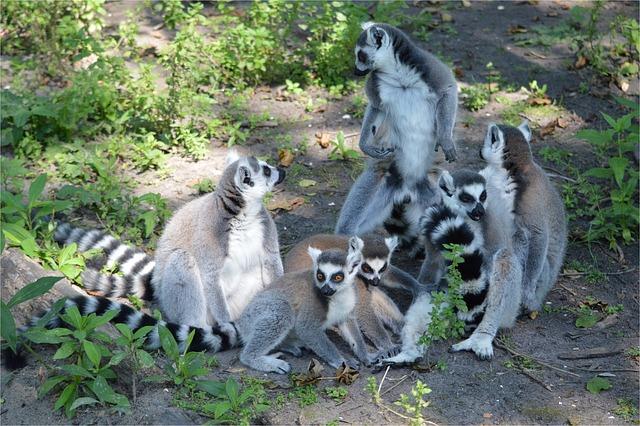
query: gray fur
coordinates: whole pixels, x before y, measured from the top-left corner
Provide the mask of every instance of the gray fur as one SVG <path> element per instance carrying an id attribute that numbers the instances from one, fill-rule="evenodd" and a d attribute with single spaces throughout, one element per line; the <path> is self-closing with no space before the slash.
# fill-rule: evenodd
<path id="1" fill-rule="evenodd" d="M 362 241 L 356 237 L 352 237 L 348 253 L 334 249 L 328 252 L 309 247 L 309 255 L 313 258 L 314 269 L 288 273 L 278 279 L 267 289 L 259 293 L 249 304 L 237 322 L 237 328 L 244 345 L 240 358 L 242 363 L 257 370 L 284 374 L 290 371 L 290 364 L 278 358 L 281 354 L 272 352 L 278 348 L 298 356 L 302 347 L 308 348 L 334 368 L 346 363 L 357 367 L 357 362 L 343 357 L 325 332 L 329 327 L 338 326 L 343 336 L 349 343 L 360 361 L 368 364 L 370 360 L 356 320 L 352 313 L 357 297 L 353 283 L 361 260 Z M 333 281 L 339 274 L 344 278 L 338 281 Z"/>
<path id="2" fill-rule="evenodd" d="M 419 48 L 400 30 L 385 24 L 366 24 L 356 46 L 356 74 L 371 73 L 365 89 L 369 102 L 365 112 L 359 144 L 362 151 L 372 159 L 352 187 L 338 219 L 336 233 L 348 235 L 369 233 L 389 219 L 387 230 L 394 235 L 400 235 L 408 245 L 417 240 L 419 215 L 433 202 L 434 193 L 427 176 L 433 161 L 433 151 L 442 146 L 447 161 L 454 161 L 456 157 L 453 136 L 457 105 L 457 86 L 451 71 L 435 57 Z"/>

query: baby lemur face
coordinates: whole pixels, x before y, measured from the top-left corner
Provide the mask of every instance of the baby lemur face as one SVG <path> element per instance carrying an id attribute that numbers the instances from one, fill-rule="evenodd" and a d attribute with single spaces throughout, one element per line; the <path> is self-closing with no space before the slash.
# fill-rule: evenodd
<path id="1" fill-rule="evenodd" d="M 464 216 L 465 214 L 474 221 L 480 220 L 484 216 L 487 196 L 485 179 L 478 173 L 463 169 L 455 171 L 451 174 L 446 170 L 442 172 L 438 183 L 444 204 L 457 214 Z"/>
<path id="2" fill-rule="evenodd" d="M 284 180 L 285 172 L 283 169 L 274 167 L 252 156 L 248 157 L 238 157 L 234 160 L 231 153 L 231 158 L 228 157 L 227 162 L 232 161 L 236 165 L 236 170 L 234 180 L 236 186 L 246 198 L 253 199 L 261 199 L 268 192 L 272 190 L 274 186 L 279 184 Z"/>
<path id="3" fill-rule="evenodd" d="M 356 43 L 355 52 L 355 68 L 354 73 L 358 76 L 364 76 L 373 69 L 381 62 L 387 59 L 393 59 L 391 41 L 388 32 L 380 25 L 373 23 L 364 23 L 363 30 Z"/>
<path id="4" fill-rule="evenodd" d="M 378 286 L 390 264 L 392 254 L 398 243 L 398 238 L 395 236 L 390 238 L 386 238 L 384 242 L 387 249 L 386 253 L 378 249 L 375 253 L 369 253 L 368 247 L 370 243 L 367 238 L 364 239 L 365 245 L 363 251 L 363 258 L 358 276 L 364 281 L 367 286 Z"/>
<path id="5" fill-rule="evenodd" d="M 308 247 L 308 252 L 313 261 L 314 282 L 319 291 L 323 296 L 330 297 L 352 286 L 354 279 L 358 272 L 362 257 L 362 240 L 357 237 L 352 237 L 349 241 L 349 252 L 338 249 L 331 249 L 322 251 L 313 247 Z"/>

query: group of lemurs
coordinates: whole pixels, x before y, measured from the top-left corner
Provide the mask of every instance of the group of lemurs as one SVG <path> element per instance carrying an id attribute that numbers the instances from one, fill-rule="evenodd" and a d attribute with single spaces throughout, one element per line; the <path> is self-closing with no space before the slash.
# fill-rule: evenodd
<path id="1" fill-rule="evenodd" d="M 304 348 L 312 351 L 332 367 L 370 365 L 375 362 L 402 364 L 416 361 L 424 352 L 418 341 L 430 324 L 432 309 L 431 290 L 447 288 L 445 244 L 458 244 L 462 250 L 460 293 L 469 309 L 456 313 L 474 332 L 451 349 L 473 351 L 482 359 L 493 355 L 492 341 L 500 328 L 511 327 L 521 311 L 537 311 L 558 275 L 566 245 L 566 223 L 562 200 L 541 168 L 534 162 L 529 144 L 532 135 L 526 122 L 517 128 L 490 124 L 479 153 L 488 166 L 478 172 L 465 169 L 441 172 L 436 183 L 431 180 L 435 152 L 441 147 L 448 162 L 457 160 L 453 139 L 457 102 L 457 85 L 451 71 L 435 57 L 419 48 L 402 31 L 385 24 L 366 23 L 355 47 L 355 73 L 369 76 L 365 87 L 368 100 L 359 143 L 362 152 L 370 158 L 343 205 L 333 234 L 316 234 L 294 245 L 282 263 L 275 223 L 263 205 L 262 198 L 285 178 L 285 171 L 253 158 L 230 153 L 216 190 L 181 207 L 165 227 L 153 258 L 97 230 L 87 230 L 59 223 L 54 237 L 62 244 L 77 243 L 79 250 L 102 249 L 103 254 L 83 272 L 84 288 L 102 296 L 83 296 L 67 299 L 64 310 L 76 305 L 81 314 L 119 311 L 111 322 L 127 324 L 132 330 L 154 325 L 145 343 L 149 349 L 160 347 L 158 325 L 165 325 L 183 349 L 190 333 L 195 333 L 189 349 L 215 351 L 241 346 L 240 362 L 257 370 L 282 374 L 291 370 L 282 353 L 300 356 Z M 425 251 L 418 279 L 390 263 L 396 247 Z M 133 294 L 158 306 L 162 321 L 111 299 Z M 405 289 L 414 298 L 404 315 L 384 288 Z M 356 358 L 342 354 L 326 332 L 329 328 L 340 334 Z M 5 351 L 4 364 L 18 366 L 23 358 Z M 101 273 L 118 264 L 120 275 Z M 55 316 L 46 326 L 59 327 L 62 321 Z M 372 232 L 384 227 L 389 238 Z M 23 328 L 36 324 L 42 315 Z"/>

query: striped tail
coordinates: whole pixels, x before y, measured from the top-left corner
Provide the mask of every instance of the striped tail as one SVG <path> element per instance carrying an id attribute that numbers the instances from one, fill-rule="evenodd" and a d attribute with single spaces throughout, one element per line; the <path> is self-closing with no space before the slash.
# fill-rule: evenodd
<path id="1" fill-rule="evenodd" d="M 108 235 L 101 231 L 94 229 L 88 230 L 71 226 L 67 223 L 62 223 L 56 228 L 54 239 L 58 242 L 66 245 L 74 243 L 78 243 L 78 251 L 83 252 L 93 249 L 103 249 L 104 255 L 90 262 L 86 270 L 82 274 L 83 284 L 86 289 L 98 292 L 107 297 L 125 297 L 132 294 L 143 300 L 152 301 L 154 294 L 151 279 L 155 263 L 151 257 L 140 250 L 127 246 L 112 236 Z M 104 274 L 99 271 L 104 267 L 112 268 L 117 265 L 121 275 L 109 274 Z"/>
<path id="2" fill-rule="evenodd" d="M 195 330 L 194 337 L 188 350 L 196 352 L 203 351 L 217 352 L 235 347 L 239 344 L 236 328 L 232 322 L 206 328 L 201 328 L 165 322 L 128 306 L 103 297 L 77 296 L 66 301 L 61 313 L 76 305 L 81 315 L 88 315 L 92 313 L 102 315 L 109 311 L 118 310 L 118 314 L 110 322 L 115 324 L 119 323 L 128 325 L 133 332 L 145 326 L 155 327 L 147 334 L 144 347 L 149 350 L 161 348 L 158 326 L 163 325 L 169 330 L 178 343 L 180 352 L 184 351 L 188 335 Z M 2 350 L 2 363 L 10 370 L 22 367 L 27 363 L 23 351 L 19 350 L 15 353 L 9 348 Z M 55 316 L 44 326 L 49 329 L 66 326 L 59 316 Z M 45 311 L 42 315 L 33 317 L 28 325 L 20 328 L 19 334 L 24 333 L 27 329 L 36 325 L 39 320 L 47 314 Z"/>

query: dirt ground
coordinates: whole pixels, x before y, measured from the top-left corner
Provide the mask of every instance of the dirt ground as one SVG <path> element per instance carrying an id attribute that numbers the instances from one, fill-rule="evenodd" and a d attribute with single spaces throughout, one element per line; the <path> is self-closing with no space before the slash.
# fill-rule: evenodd
<path id="1" fill-rule="evenodd" d="M 497 347 L 492 361 L 480 361 L 471 353 L 448 353 L 451 342 L 439 342 L 429 349 L 428 360 L 446 365 L 445 369 L 405 368 L 388 370 L 382 389 L 384 402 L 391 407 L 401 393 L 407 394 L 418 378 L 432 389 L 424 418 L 441 424 L 619 424 L 625 422 L 612 412 L 620 398 L 629 398 L 638 404 L 638 360 L 623 354 L 626 349 L 639 345 L 638 256 L 637 246 L 624 247 L 624 261 L 602 245 L 587 246 L 570 241 L 565 264 L 577 259 L 610 274 L 599 283 L 589 284 L 584 276 L 562 276 L 547 298 L 547 308 L 535 319 L 521 318 L 513 329 L 501 334 L 513 350 L 543 364 L 526 375 L 513 367 L 513 354 Z M 555 24 L 569 15 L 563 6 L 571 2 L 472 2 L 470 8 L 458 3 L 448 9 L 456 35 L 435 29 L 424 47 L 449 59 L 460 71 L 458 78 L 462 85 L 482 80 L 491 61 L 507 82 L 526 87 L 532 79 L 549 86 L 548 95 L 563 107 L 558 114 L 568 123 L 543 139 L 534 131 L 533 153 L 545 146 L 557 146 L 574 153 L 580 163 L 591 164 L 593 159 L 586 155 L 586 144 L 574 137 L 576 129 L 601 126 L 600 110 L 615 115 L 621 111 L 610 95 L 620 95 L 617 87 L 598 87 L 585 94 L 578 90 L 579 83 L 588 79 L 589 70 L 571 71 L 566 68 L 573 57 L 565 44 L 546 49 L 515 46 L 507 28 L 514 25 Z M 284 253 L 299 240 L 314 233 L 332 232 L 342 203 L 362 165 L 328 160 L 327 153 L 316 144 L 316 133 L 358 135 L 361 121 L 353 117 L 351 99 L 330 100 L 323 108 L 307 113 L 301 100 L 279 98 L 281 88 L 260 87 L 249 103 L 249 113 L 269 112 L 279 126 L 258 128 L 239 150 L 277 159 L 276 135 L 291 135 L 294 145 L 306 140 L 309 146 L 306 154 L 297 156 L 285 182 L 270 202 L 286 204 L 300 196 L 305 202 L 289 211 L 277 210 L 274 215 Z M 367 376 L 374 374 L 380 383 L 386 372 L 363 369 L 359 378 L 349 387 L 347 400 L 339 405 L 319 392 L 319 402 L 301 409 L 294 398 L 258 417 L 255 422 L 273 424 L 325 424 L 332 421 L 359 424 L 395 424 L 407 422 L 373 404 L 365 388 Z M 69 422 L 61 413 L 52 413 L 53 397 L 35 399 L 40 380 L 37 363 L 32 359 L 29 366 L 11 376 L 3 370 L 1 417 L 2 424 L 61 424 Z M 169 199 L 173 210 L 197 196 L 191 185 L 203 178 L 216 179 L 221 174 L 226 148 L 214 145 L 205 159 L 196 163 L 177 156 L 169 159 L 170 177 L 162 179 L 152 171 L 138 176 L 138 193 L 157 192 Z M 131 414 L 122 417 L 97 408 L 80 410 L 74 423 L 91 424 L 171 424 L 204 423 L 207 419 L 172 406 L 172 390 L 158 385 L 145 385 Z M 470 167 L 478 169 L 483 166 L 477 155 L 488 122 L 500 122 L 501 105 L 494 100 L 485 108 L 473 114 L 460 105 L 456 131 L 459 161 L 451 165 L 443 163 L 442 154 L 438 154 L 438 165 L 445 168 Z M 624 306 L 611 327 L 580 332 L 574 325 L 575 315 L 563 308 L 575 308 L 589 295 L 608 304 Z M 289 378 L 245 370 L 233 350 L 217 355 L 221 366 L 212 372 L 212 378 L 238 377 L 240 373 L 270 380 L 275 384 L 269 394 L 288 393 Z M 638 17 L 638 2 L 612 2 L 606 5 L 605 17 L 617 14 Z M 586 391 L 585 382 L 599 373 L 610 373 L 611 389 L 596 395 Z M 558 357 L 564 354 L 578 354 L 602 346 L 617 354 L 601 358 L 563 360 Z M 159 45 L 166 43 L 166 35 L 153 29 L 153 22 L 145 18 L 143 42 Z M 395 262 L 416 276 L 421 263 L 401 253 Z M 295 372 L 305 371 L 311 356 L 296 359 L 287 356 Z M 302 179 L 313 179 L 317 184 L 302 189 L 297 183 Z M 114 22 L 124 11 L 110 4 Z M 632 82 L 631 93 L 638 93 L 637 82 Z M 335 386 L 333 382 L 324 381 L 318 387 Z M 533 121 L 534 130 L 547 123 Z M 358 136 L 348 139 L 355 149 Z"/>

